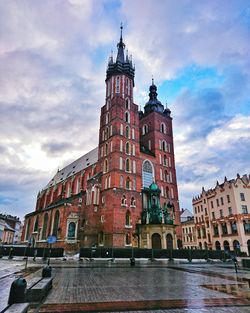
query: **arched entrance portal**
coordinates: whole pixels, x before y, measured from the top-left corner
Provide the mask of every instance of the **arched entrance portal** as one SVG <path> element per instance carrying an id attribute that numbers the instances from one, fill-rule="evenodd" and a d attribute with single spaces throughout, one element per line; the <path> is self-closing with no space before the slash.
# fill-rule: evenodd
<path id="1" fill-rule="evenodd" d="M 215 245 L 216 250 L 221 250 L 221 245 L 219 241 L 217 241 L 216 240 Z"/>
<path id="2" fill-rule="evenodd" d="M 224 251 L 230 251 L 230 246 L 228 241 L 226 240 L 225 239 L 223 246 L 224 244 Z"/>
<path id="3" fill-rule="evenodd" d="M 168 249 L 173 249 L 173 238 L 171 234 L 167 234 L 166 237 L 167 250 Z"/>
<path id="4" fill-rule="evenodd" d="M 154 233 L 152 236 L 152 249 L 161 249 L 161 237 L 158 233 Z"/>

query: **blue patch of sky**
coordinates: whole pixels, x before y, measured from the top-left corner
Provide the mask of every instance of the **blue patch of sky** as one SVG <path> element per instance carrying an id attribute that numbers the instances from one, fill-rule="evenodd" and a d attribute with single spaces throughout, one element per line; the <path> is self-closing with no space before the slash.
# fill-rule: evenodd
<path id="1" fill-rule="evenodd" d="M 178 73 L 174 79 L 165 81 L 160 85 L 158 89 L 159 93 L 159 98 L 163 99 L 167 99 L 167 102 L 170 103 L 174 100 L 181 90 L 186 89 L 192 90 L 192 93 L 202 89 L 207 88 L 217 88 L 221 86 L 224 81 L 224 76 L 215 69 L 217 68 L 207 67 L 208 68 L 200 67 L 195 65 L 191 65 L 183 69 Z"/>
<path id="2" fill-rule="evenodd" d="M 0 198 L 0 205 L 7 205 L 17 201 L 17 198 L 7 197 L 3 197 L 5 196 L 1 197 Z"/>

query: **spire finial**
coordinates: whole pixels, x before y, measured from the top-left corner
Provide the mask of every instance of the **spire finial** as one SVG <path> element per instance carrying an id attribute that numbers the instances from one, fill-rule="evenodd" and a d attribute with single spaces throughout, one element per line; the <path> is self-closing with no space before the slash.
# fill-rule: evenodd
<path id="1" fill-rule="evenodd" d="M 123 26 L 122 21 L 120 25 L 121 32 L 121 36 L 120 37 L 122 41 L 122 34 Z"/>
<path id="2" fill-rule="evenodd" d="M 154 78 L 152 74 L 152 85 L 154 85 Z"/>

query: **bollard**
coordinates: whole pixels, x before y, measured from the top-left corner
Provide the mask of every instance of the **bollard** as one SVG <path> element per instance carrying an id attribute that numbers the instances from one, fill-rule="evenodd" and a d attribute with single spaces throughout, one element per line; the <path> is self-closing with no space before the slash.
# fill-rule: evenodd
<path id="1" fill-rule="evenodd" d="M 9 254 L 8 259 L 13 259 L 13 249 L 11 246 Z"/>
<path id="2" fill-rule="evenodd" d="M 133 257 L 131 258 L 130 259 L 130 265 L 131 267 L 135 266 L 135 258 Z"/>
<path id="3" fill-rule="evenodd" d="M 24 303 L 25 301 L 25 293 L 27 285 L 27 284 L 26 280 L 20 277 L 12 282 L 9 295 L 8 304 L 10 305 L 16 303 Z"/>
<path id="4" fill-rule="evenodd" d="M 42 277 L 44 278 L 51 277 L 51 273 L 52 269 L 51 266 L 45 266 L 42 271 Z"/>

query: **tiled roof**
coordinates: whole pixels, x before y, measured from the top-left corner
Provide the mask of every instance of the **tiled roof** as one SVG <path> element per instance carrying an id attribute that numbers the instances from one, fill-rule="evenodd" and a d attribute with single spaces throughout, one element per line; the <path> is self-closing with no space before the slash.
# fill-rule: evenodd
<path id="1" fill-rule="evenodd" d="M 63 181 L 69 177 L 72 176 L 88 167 L 96 163 L 98 159 L 98 147 L 96 147 L 96 148 L 92 150 L 78 159 L 73 162 L 62 169 L 55 174 L 55 175 L 46 186 L 44 190 L 58 183 Z"/>

